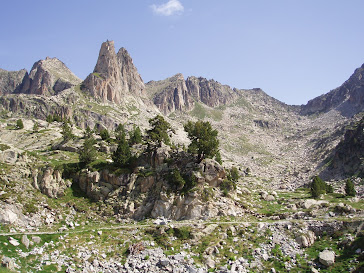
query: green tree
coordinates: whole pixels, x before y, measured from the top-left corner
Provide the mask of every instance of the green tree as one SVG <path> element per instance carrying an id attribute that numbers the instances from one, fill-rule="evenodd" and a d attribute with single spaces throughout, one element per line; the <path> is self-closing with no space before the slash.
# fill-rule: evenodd
<path id="1" fill-rule="evenodd" d="M 91 127 L 87 126 L 84 133 L 84 137 L 85 139 L 90 138 L 93 136 L 93 131 L 89 128 Z"/>
<path id="2" fill-rule="evenodd" d="M 229 172 L 228 179 L 236 183 L 239 180 L 240 176 L 238 169 L 236 167 L 232 167 Z"/>
<path id="3" fill-rule="evenodd" d="M 168 178 L 169 183 L 173 189 L 178 191 L 182 190 L 186 183 L 182 176 L 180 172 L 177 168 L 175 168 L 169 173 Z"/>
<path id="4" fill-rule="evenodd" d="M 121 167 L 119 168 L 124 168 L 129 166 L 131 162 L 132 157 L 130 147 L 127 140 L 126 141 L 126 137 L 125 133 L 123 133 L 120 135 L 120 139 L 118 141 L 118 146 L 116 151 L 112 154 L 112 158 L 116 166 Z"/>
<path id="5" fill-rule="evenodd" d="M 24 125 L 22 119 L 18 119 L 16 122 L 16 128 L 19 129 L 23 129 L 24 127 Z"/>
<path id="6" fill-rule="evenodd" d="M 33 128 L 33 132 L 38 132 L 39 130 L 39 126 L 38 122 L 34 122 Z"/>
<path id="7" fill-rule="evenodd" d="M 320 196 L 322 194 L 328 193 L 332 193 L 333 191 L 333 189 L 331 185 L 329 185 L 322 180 L 319 176 L 315 176 L 312 181 L 311 186 L 311 191 L 312 197 L 316 198 Z"/>
<path id="8" fill-rule="evenodd" d="M 188 123 L 184 125 L 184 129 L 188 134 L 188 136 L 191 141 L 190 146 L 189 144 L 188 150 L 192 153 L 197 154 L 198 163 L 205 158 L 212 158 L 218 154 L 219 150 L 219 141 L 217 138 L 218 132 L 212 128 L 211 124 L 207 120 L 207 122 L 200 121 L 194 122 L 189 121 Z"/>
<path id="9" fill-rule="evenodd" d="M 95 144 L 95 140 L 93 136 L 92 135 L 90 136 L 86 136 L 85 139 L 83 146 L 79 150 L 78 152 L 79 156 L 79 160 L 82 165 L 87 165 L 94 161 L 97 157 L 97 153 L 96 149 L 94 145 Z"/>
<path id="10" fill-rule="evenodd" d="M 110 139 L 110 135 L 107 129 L 105 128 L 101 130 L 99 134 L 101 136 L 102 140 L 108 141 Z"/>
<path id="11" fill-rule="evenodd" d="M 115 130 L 114 135 L 115 133 L 115 137 L 117 141 L 120 140 L 120 139 L 124 133 L 125 135 L 126 133 L 125 128 L 123 124 L 119 124 Z"/>
<path id="12" fill-rule="evenodd" d="M 151 129 L 147 131 L 147 137 L 150 142 L 152 142 L 156 143 L 157 147 L 161 146 L 162 142 L 166 144 L 166 145 L 170 145 L 170 141 L 169 132 L 174 132 L 174 131 L 171 126 L 161 115 L 157 115 L 157 116 L 149 120 L 149 123 L 151 127 Z"/>
<path id="13" fill-rule="evenodd" d="M 354 184 L 351 179 L 347 179 L 345 187 L 345 192 L 347 196 L 351 196 L 354 197 L 356 196 L 356 192 Z"/>
<path id="14" fill-rule="evenodd" d="M 72 132 L 72 128 L 70 127 L 69 123 L 65 121 L 62 126 L 62 131 L 63 141 L 66 142 L 74 138 L 74 136 Z"/>
<path id="15" fill-rule="evenodd" d="M 133 131 L 131 131 L 129 135 L 130 135 L 130 137 L 129 141 L 131 145 L 138 144 L 142 142 L 142 134 L 140 128 L 138 126 L 134 126 Z"/>

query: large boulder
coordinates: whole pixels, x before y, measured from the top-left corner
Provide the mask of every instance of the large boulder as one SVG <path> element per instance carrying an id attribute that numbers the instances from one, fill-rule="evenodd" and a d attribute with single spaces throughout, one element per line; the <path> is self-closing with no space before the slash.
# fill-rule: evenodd
<path id="1" fill-rule="evenodd" d="M 319 253 L 319 262 L 328 267 L 334 264 L 335 262 L 335 252 L 329 250 L 325 250 Z"/>
<path id="2" fill-rule="evenodd" d="M 302 247 L 306 247 L 304 248 L 311 246 L 315 241 L 316 237 L 314 232 L 310 230 L 303 232 L 298 236 L 296 238 L 297 243 Z"/>
<path id="3" fill-rule="evenodd" d="M 205 179 L 206 182 L 212 187 L 216 187 L 220 185 L 223 180 L 226 176 L 226 173 L 223 167 L 216 161 L 212 159 L 205 159 L 199 164 L 199 168 L 201 171 L 202 175 Z"/>

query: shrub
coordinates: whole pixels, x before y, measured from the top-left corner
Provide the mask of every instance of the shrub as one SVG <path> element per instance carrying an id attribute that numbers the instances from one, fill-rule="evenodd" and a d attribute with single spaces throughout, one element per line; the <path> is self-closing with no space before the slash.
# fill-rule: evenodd
<path id="1" fill-rule="evenodd" d="M 33 126 L 33 132 L 38 132 L 39 130 L 39 126 L 38 122 L 35 122 Z"/>
<path id="2" fill-rule="evenodd" d="M 173 189 L 178 191 L 182 190 L 186 183 L 182 176 L 181 175 L 180 171 L 176 168 L 175 167 L 168 175 L 168 182 Z"/>
<path id="3" fill-rule="evenodd" d="M 105 140 L 106 141 L 110 139 L 110 135 L 107 129 L 102 129 L 99 134 L 101 136 L 102 140 Z"/>
<path id="4" fill-rule="evenodd" d="M 19 129 L 23 129 L 24 127 L 24 125 L 21 119 L 18 119 L 16 122 L 16 128 Z"/>
<path id="5" fill-rule="evenodd" d="M 345 192 L 347 196 L 351 196 L 354 197 L 356 196 L 356 192 L 354 184 L 351 179 L 348 179 L 346 182 L 345 188 Z"/>
<path id="6" fill-rule="evenodd" d="M 142 134 L 140 129 L 137 125 L 137 127 L 134 126 L 133 131 L 130 132 L 130 137 L 129 141 L 131 145 L 138 144 L 142 142 Z"/>
<path id="7" fill-rule="evenodd" d="M 96 160 L 97 154 L 96 148 L 94 147 L 95 141 L 95 140 L 92 136 L 87 138 L 86 138 L 82 147 L 78 152 L 79 156 L 79 160 L 82 165 L 87 165 Z"/>

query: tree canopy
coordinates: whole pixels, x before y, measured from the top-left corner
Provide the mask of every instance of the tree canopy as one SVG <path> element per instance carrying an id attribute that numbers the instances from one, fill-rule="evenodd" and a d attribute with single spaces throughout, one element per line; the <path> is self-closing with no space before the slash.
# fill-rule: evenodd
<path id="1" fill-rule="evenodd" d="M 157 115 L 157 116 L 149 120 L 149 123 L 151 127 L 151 129 L 147 131 L 147 137 L 149 141 L 154 142 L 156 143 L 158 147 L 160 147 L 162 142 L 166 144 L 166 145 L 170 145 L 170 141 L 169 132 L 174 132 L 174 131 L 171 126 L 161 115 Z"/>
<path id="2" fill-rule="evenodd" d="M 189 121 L 188 123 L 184 125 L 184 130 L 188 133 L 188 137 L 191 141 L 190 146 L 189 144 L 188 150 L 192 153 L 196 154 L 199 162 L 206 158 L 212 158 L 217 155 L 218 155 L 219 151 L 219 140 L 217 139 L 218 131 L 213 129 L 211 125 L 208 121 L 205 122 L 201 121 L 193 122 Z"/>
<path id="3" fill-rule="evenodd" d="M 112 158 L 116 166 L 121 167 L 119 168 L 124 168 L 129 166 L 131 158 L 132 158 L 131 151 L 127 139 L 126 141 L 126 136 L 125 132 L 124 132 L 120 134 L 118 141 L 118 146 L 116 151 L 112 154 Z"/>
<path id="4" fill-rule="evenodd" d="M 94 137 L 92 135 L 88 135 L 88 133 L 86 129 L 85 136 L 85 140 L 83 145 L 82 148 L 80 148 L 78 152 L 79 156 L 79 160 L 81 164 L 86 165 L 87 165 L 96 160 L 97 154 L 96 148 L 94 147 L 95 141 Z"/>

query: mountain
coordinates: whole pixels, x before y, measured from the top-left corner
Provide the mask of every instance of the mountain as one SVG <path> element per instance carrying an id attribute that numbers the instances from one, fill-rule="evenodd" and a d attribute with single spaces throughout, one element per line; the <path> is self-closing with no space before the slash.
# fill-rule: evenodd
<path id="1" fill-rule="evenodd" d="M 123 47 L 116 54 L 113 40 L 106 42 L 102 43 L 97 62 L 93 72 L 86 78 L 82 84 L 83 90 L 85 90 L 92 96 L 100 99 L 104 102 L 108 101 L 119 104 L 122 102 L 124 95 L 130 94 L 139 97 L 144 97 L 145 88 L 144 83 L 135 66 L 129 54 Z"/>
<path id="2" fill-rule="evenodd" d="M 113 41 L 102 43 L 94 71 L 82 83 L 56 58 L 36 62 L 29 74 L 25 71 L 0 71 L 0 225 L 0 250 L 3 267 L 24 272 L 109 272 L 260 272 L 313 271 L 362 272 L 364 267 L 363 238 L 364 201 L 363 168 L 363 140 L 362 66 L 340 87 L 301 106 L 290 106 L 270 96 L 260 89 L 238 89 L 201 77 L 176 75 L 164 80 L 144 83 L 127 51 L 121 48 L 116 54 Z M 198 160 L 195 152 L 198 147 L 189 147 L 190 141 L 183 128 L 187 121 L 203 121 L 195 131 L 204 140 L 198 144 L 211 146 L 205 137 L 208 125 L 217 131 L 221 161 L 217 157 Z M 333 188 L 334 193 L 324 194 L 318 199 L 312 199 L 309 189 L 312 179 L 318 174 Z M 356 197 L 343 196 L 346 178 L 351 178 L 356 188 Z M 153 143 L 151 134 L 158 137 L 160 133 L 171 137 L 171 145 Z M 74 136 L 64 139 L 67 127 Z M 86 156 L 90 163 L 79 161 Z"/>
<path id="3" fill-rule="evenodd" d="M 3 95 L 13 93 L 20 85 L 21 84 L 24 77 L 27 73 L 28 72 L 24 69 L 17 71 L 8 71 L 1 69 L 0 70 L 0 96 Z"/>
<path id="4" fill-rule="evenodd" d="M 51 58 L 47 57 L 45 60 L 41 60 L 35 63 L 34 64 L 29 74 L 27 72 L 25 75 L 20 86 L 15 90 L 15 93 L 34 94 L 39 95 L 43 95 L 48 96 L 57 94 L 62 91 L 78 84 L 82 81 L 71 72 L 65 64 L 56 58 Z"/>
<path id="5" fill-rule="evenodd" d="M 199 77 L 199 78 L 191 76 L 184 80 L 184 76 L 182 74 L 178 74 L 165 80 L 155 82 L 155 81 L 148 82 L 146 85 L 147 92 L 152 98 L 155 105 L 165 114 L 173 112 L 177 110 L 182 111 L 187 111 L 191 110 L 196 102 L 199 102 L 211 107 L 216 107 L 228 104 L 238 97 L 238 93 L 227 86 L 213 80 L 208 80 L 205 78 Z"/>
<path id="6" fill-rule="evenodd" d="M 335 109 L 339 111 L 344 115 L 351 116 L 359 112 L 363 111 L 364 107 L 364 64 L 359 68 L 357 68 L 349 79 L 343 84 L 339 87 L 325 94 L 311 100 L 307 104 L 302 107 L 301 113 L 304 115 L 310 115 L 310 114 L 326 112 L 332 109 Z"/>

